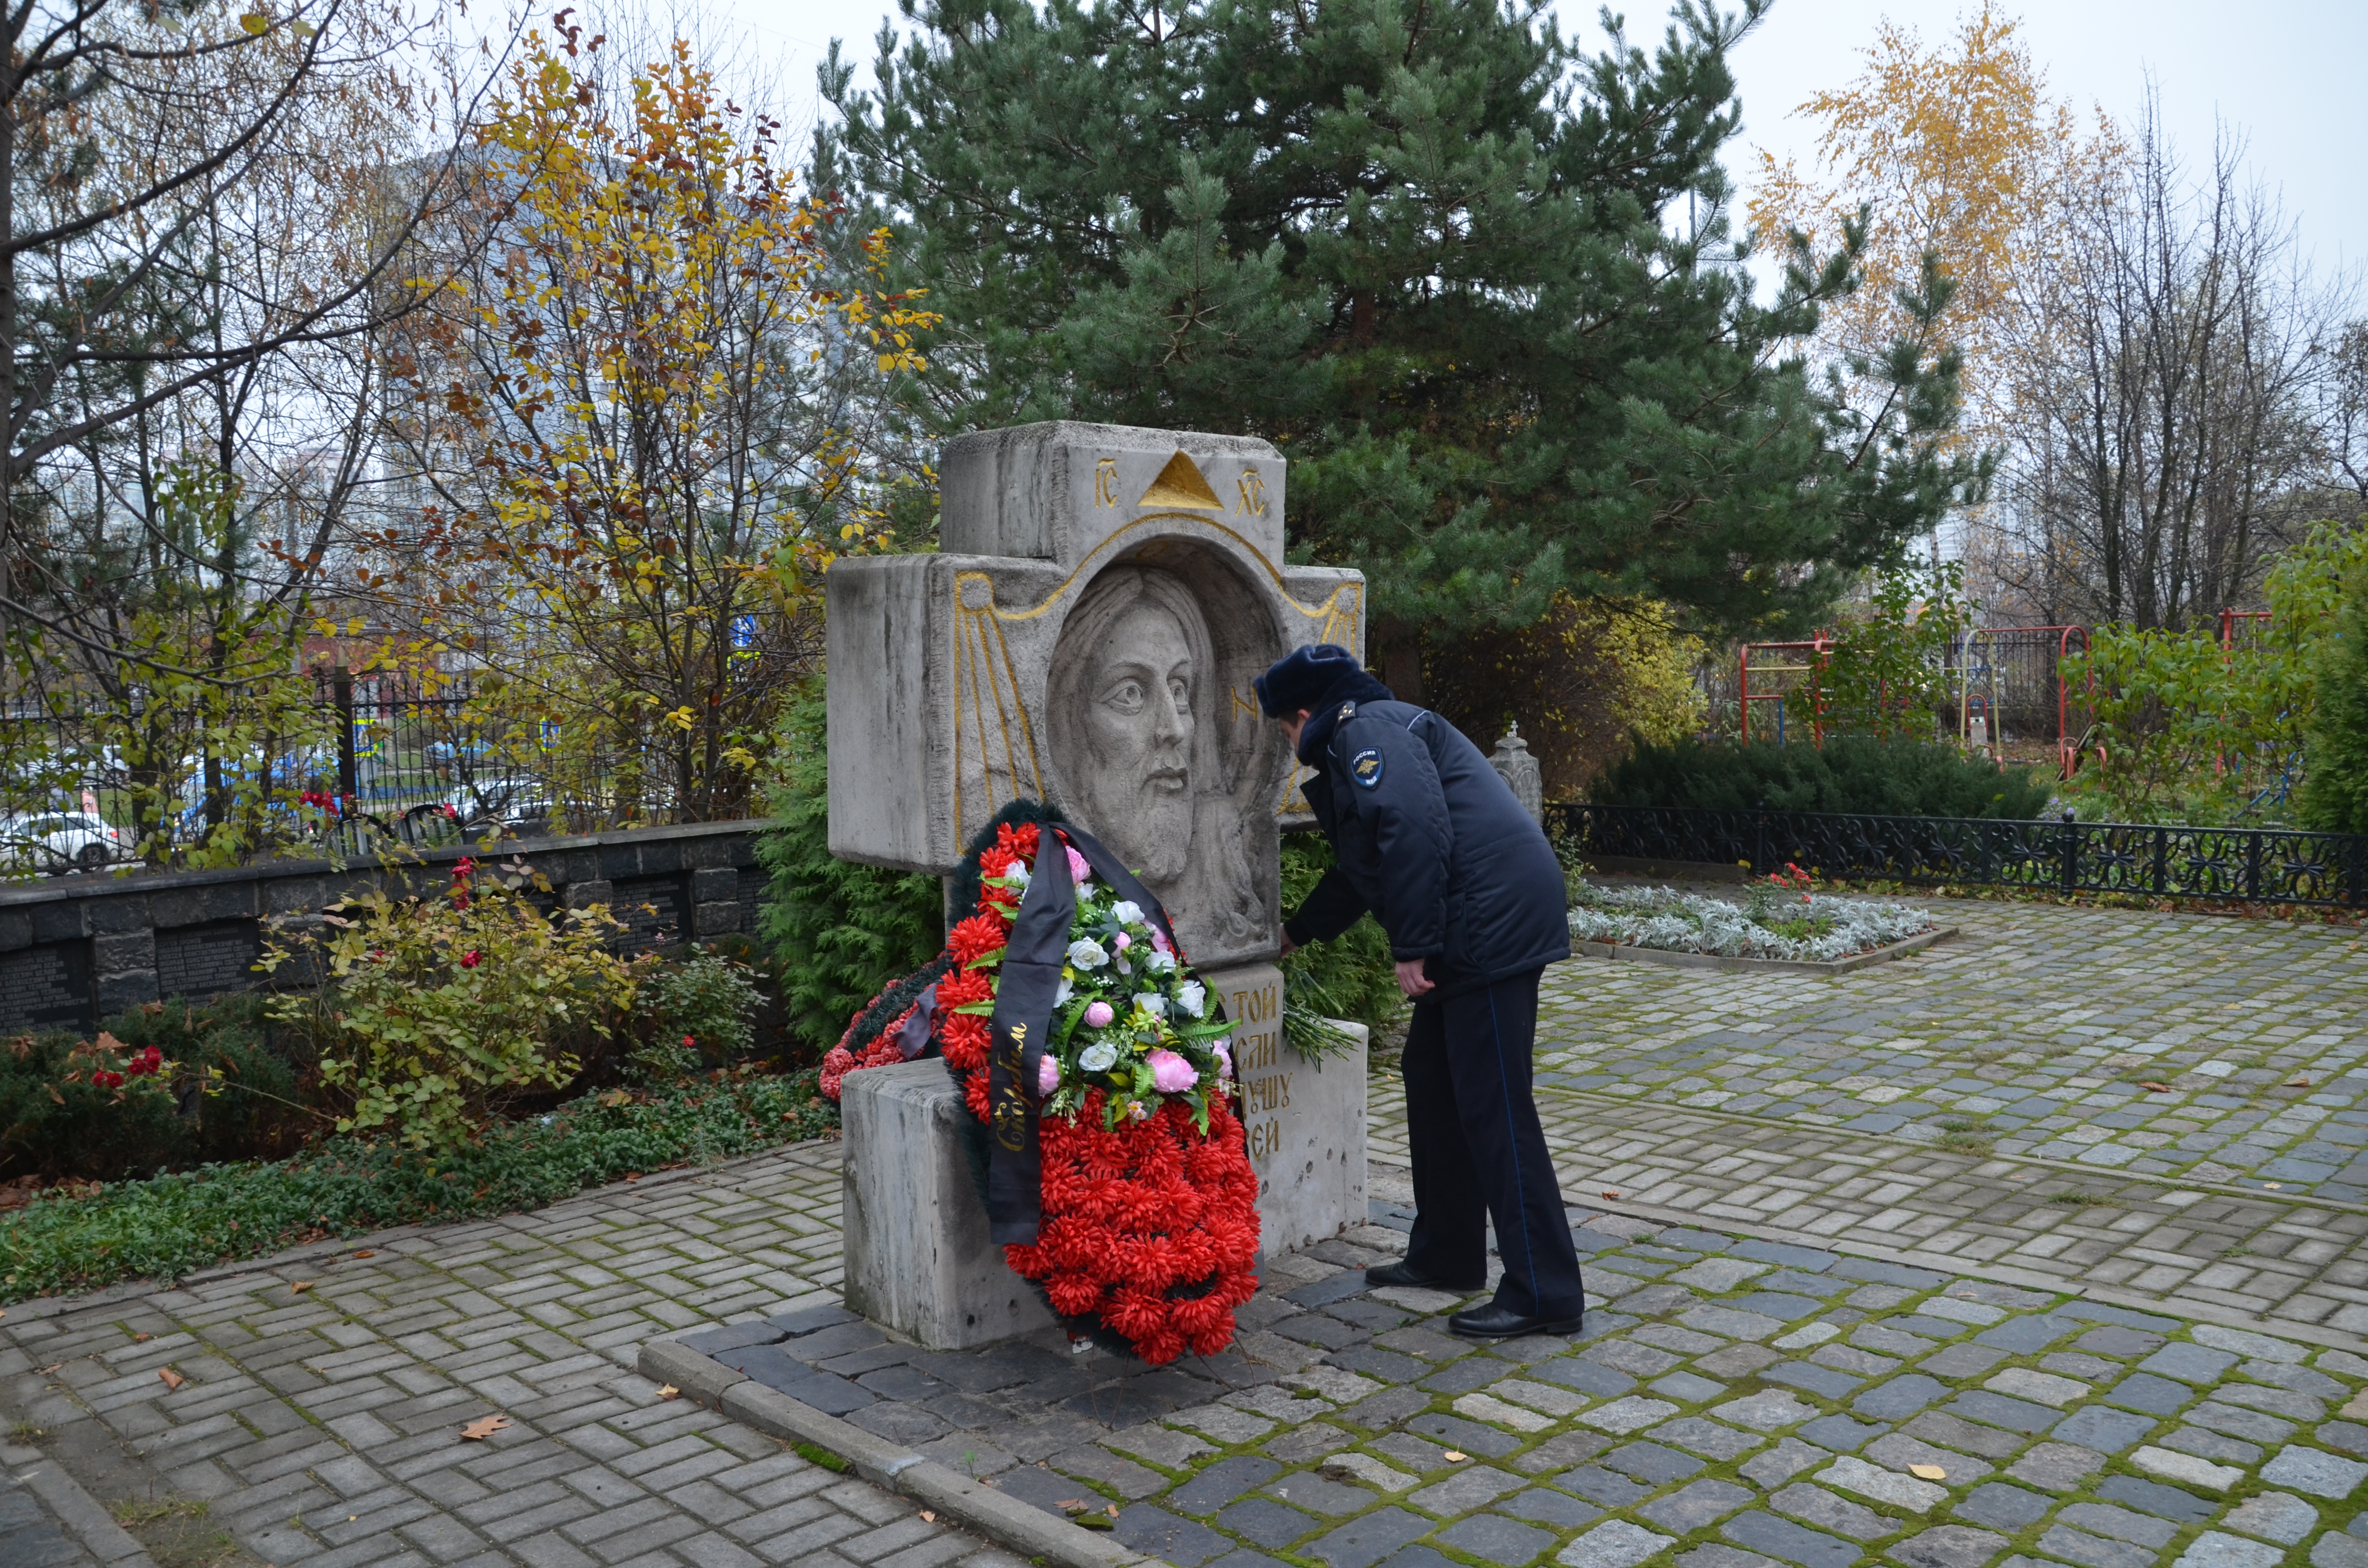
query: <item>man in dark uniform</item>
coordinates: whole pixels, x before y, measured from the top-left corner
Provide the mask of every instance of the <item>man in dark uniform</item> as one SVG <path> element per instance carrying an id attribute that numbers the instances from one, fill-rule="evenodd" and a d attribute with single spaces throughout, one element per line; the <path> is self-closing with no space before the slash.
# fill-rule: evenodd
<path id="1" fill-rule="evenodd" d="M 1475 746 L 1439 716 L 1395 699 L 1341 646 L 1324 644 L 1294 650 L 1255 681 L 1264 713 L 1280 721 L 1301 763 L 1318 770 L 1304 790 L 1338 860 L 1283 928 L 1282 951 L 1337 937 L 1370 910 L 1389 937 L 1401 989 L 1416 1001 L 1403 1060 L 1417 1215 L 1406 1261 L 1367 1271 L 1370 1281 L 1474 1293 L 1486 1285 L 1486 1221 L 1493 1216 L 1504 1274 L 1492 1301 L 1451 1318 L 1452 1331 L 1475 1339 L 1577 1330 L 1585 1300 L 1575 1247 L 1533 1100 L 1531 1058 L 1542 968 L 1570 954 L 1564 873 L 1546 837 Z"/>

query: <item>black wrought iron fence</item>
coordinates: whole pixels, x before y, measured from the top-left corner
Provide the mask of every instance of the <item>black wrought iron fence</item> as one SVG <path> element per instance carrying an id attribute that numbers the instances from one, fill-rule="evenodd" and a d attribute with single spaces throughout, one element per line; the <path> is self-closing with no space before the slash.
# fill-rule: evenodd
<path id="1" fill-rule="evenodd" d="M 2018 821 L 1556 803 L 1549 804 L 1549 826 L 1575 840 L 1584 854 L 1608 858 L 1736 866 L 1764 875 L 1792 863 L 1830 876 L 1930 883 L 2018 886 L 2055 891 L 2345 907 L 2368 907 L 2368 835 L 2270 829 L 2049 821 Z"/>

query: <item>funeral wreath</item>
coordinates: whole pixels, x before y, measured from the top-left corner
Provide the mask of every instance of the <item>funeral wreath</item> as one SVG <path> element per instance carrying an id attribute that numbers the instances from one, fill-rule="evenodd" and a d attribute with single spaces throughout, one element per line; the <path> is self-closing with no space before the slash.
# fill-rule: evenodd
<path id="1" fill-rule="evenodd" d="M 1257 1186 L 1232 1098 L 1236 1090 L 1226 1020 L 1177 943 L 1163 910 L 1097 842 L 1066 824 L 1005 820 L 973 848 L 973 911 L 955 924 L 939 961 L 891 987 L 856 1019 L 824 1069 L 829 1089 L 854 1069 L 920 1054 L 924 1027 L 987 1133 L 991 1158 L 985 1196 L 994 1231 L 1014 1272 L 1036 1283 L 1074 1333 L 1094 1326 L 1116 1335 L 1151 1363 L 1222 1350 L 1235 1336 L 1234 1309 L 1256 1292 Z"/>

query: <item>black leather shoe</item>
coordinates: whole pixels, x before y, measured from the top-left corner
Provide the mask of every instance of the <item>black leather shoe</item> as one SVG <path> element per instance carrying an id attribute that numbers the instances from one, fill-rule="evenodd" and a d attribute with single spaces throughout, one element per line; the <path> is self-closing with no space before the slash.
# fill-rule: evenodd
<path id="1" fill-rule="evenodd" d="M 1453 1315 L 1449 1321 L 1450 1331 L 1460 1336 L 1479 1339 L 1500 1339 L 1535 1334 L 1567 1335 L 1578 1333 L 1583 1317 L 1554 1318 L 1525 1316 L 1493 1301 L 1483 1306 Z"/>
<path id="2" fill-rule="evenodd" d="M 1366 1269 L 1365 1278 L 1368 1285 L 1432 1289 L 1460 1294 L 1473 1294 L 1485 1288 L 1485 1280 L 1475 1281 L 1468 1285 L 1443 1282 L 1424 1275 L 1404 1262 L 1398 1262 Z"/>

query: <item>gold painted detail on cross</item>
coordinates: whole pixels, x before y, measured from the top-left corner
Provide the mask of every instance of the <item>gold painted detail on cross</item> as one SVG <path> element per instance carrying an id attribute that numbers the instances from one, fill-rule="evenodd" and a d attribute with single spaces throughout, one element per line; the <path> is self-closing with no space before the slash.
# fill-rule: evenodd
<path id="1" fill-rule="evenodd" d="M 988 573 L 966 572 L 956 574 L 953 700 L 954 718 L 953 820 L 958 838 L 971 831 L 963 796 L 964 779 L 974 768 L 989 797 L 985 802 L 969 801 L 988 814 L 1021 793 L 1042 800 L 1045 791 L 1028 709 L 1021 698 L 1012 656 L 994 599 L 993 582 Z"/>
<path id="2" fill-rule="evenodd" d="M 1247 466 L 1237 481 L 1238 501 L 1236 510 L 1239 515 L 1262 517 L 1268 515 L 1268 502 L 1262 477 L 1256 466 Z"/>

